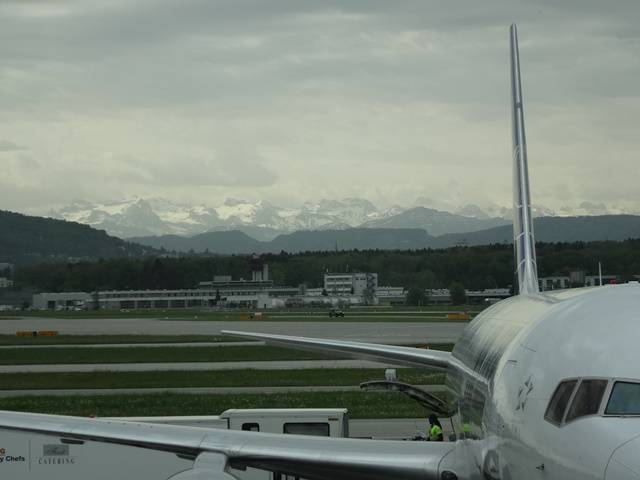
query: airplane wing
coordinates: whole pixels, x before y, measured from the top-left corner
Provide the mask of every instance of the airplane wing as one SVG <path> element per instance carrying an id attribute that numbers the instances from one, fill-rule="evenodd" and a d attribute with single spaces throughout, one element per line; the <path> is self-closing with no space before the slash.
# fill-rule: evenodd
<path id="1" fill-rule="evenodd" d="M 386 362 L 397 365 L 426 368 L 441 371 L 453 369 L 484 383 L 485 379 L 478 377 L 478 374 L 464 364 L 449 352 L 429 349 L 335 340 L 313 338 L 260 333 L 254 333 L 224 330 L 223 334 L 257 339 L 262 340 L 269 344 L 300 349 L 335 353 L 353 358 Z"/>
<path id="2" fill-rule="evenodd" d="M 55 436 L 64 443 L 92 441 L 163 451 L 194 459 L 194 468 L 171 478 L 197 480 L 220 480 L 235 479 L 228 470 L 229 467 L 238 468 L 253 467 L 314 480 L 440 480 L 444 466 L 443 460 L 454 448 L 455 443 L 385 441 L 272 434 L 186 427 L 49 415 L 0 411 L 0 430 Z"/>

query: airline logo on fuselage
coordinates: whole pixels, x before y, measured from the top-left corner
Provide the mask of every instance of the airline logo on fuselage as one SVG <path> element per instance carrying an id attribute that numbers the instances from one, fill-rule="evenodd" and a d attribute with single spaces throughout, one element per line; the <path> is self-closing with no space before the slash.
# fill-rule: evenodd
<path id="1" fill-rule="evenodd" d="M 524 383 L 519 389 L 518 393 L 518 397 L 516 407 L 516 411 L 520 410 L 524 411 L 525 409 L 527 400 L 530 394 L 534 387 L 534 383 L 531 374 Z"/>
<path id="2" fill-rule="evenodd" d="M 76 458 L 70 455 L 70 449 L 69 445 L 61 444 L 45 444 L 43 447 L 43 456 L 38 458 L 38 464 L 43 465 L 70 465 L 76 463 Z"/>
<path id="3" fill-rule="evenodd" d="M 24 456 L 20 455 L 16 455 L 8 454 L 6 448 L 0 448 L 0 464 L 11 463 L 17 463 L 26 462 L 26 458 Z"/>

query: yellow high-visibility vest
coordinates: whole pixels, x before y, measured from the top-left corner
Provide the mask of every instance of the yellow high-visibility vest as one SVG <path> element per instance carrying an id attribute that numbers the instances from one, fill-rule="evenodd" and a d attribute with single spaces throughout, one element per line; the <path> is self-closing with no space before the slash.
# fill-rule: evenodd
<path id="1" fill-rule="evenodd" d="M 436 441 L 440 440 L 439 436 L 441 436 L 443 432 L 442 431 L 441 427 L 437 425 L 433 425 L 430 430 L 430 435 L 429 439 L 432 441 Z"/>

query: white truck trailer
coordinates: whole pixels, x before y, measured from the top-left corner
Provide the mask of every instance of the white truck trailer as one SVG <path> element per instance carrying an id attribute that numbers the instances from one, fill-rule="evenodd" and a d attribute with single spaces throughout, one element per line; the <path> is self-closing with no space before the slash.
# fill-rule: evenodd
<path id="1" fill-rule="evenodd" d="M 167 480 L 179 473 L 193 468 L 194 459 L 188 456 L 137 447 L 118 445 L 101 442 L 88 441 L 19 432 L 1 432 L 0 437 L 0 480 Z M 130 417 L 109 419 L 116 421 L 131 421 L 148 423 L 151 430 L 155 424 L 179 425 L 184 428 L 207 429 L 212 428 L 286 434 L 338 437 L 349 437 L 347 409 L 281 409 L 247 410 L 231 409 L 218 416 L 153 417 Z M 240 480 L 294 480 L 289 477 L 260 470 L 248 468 L 244 471 L 232 470 L 232 474 Z"/>

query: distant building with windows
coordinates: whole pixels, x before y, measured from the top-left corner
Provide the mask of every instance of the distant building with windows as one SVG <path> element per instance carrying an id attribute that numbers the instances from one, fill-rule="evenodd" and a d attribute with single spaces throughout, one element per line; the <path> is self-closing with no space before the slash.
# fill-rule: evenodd
<path id="1" fill-rule="evenodd" d="M 32 307 L 39 310 L 86 309 L 112 309 L 123 310 L 146 309 L 203 308 L 223 307 L 229 308 L 267 309 L 284 306 L 286 299 L 300 294 L 299 288 L 264 285 L 265 282 L 233 281 L 220 283 L 212 282 L 205 282 L 213 285 L 190 289 L 160 290 L 120 290 L 100 291 L 92 293 L 79 292 L 69 293 L 41 293 L 33 295 Z"/>
<path id="2" fill-rule="evenodd" d="M 217 275 L 210 281 L 200 282 L 196 288 L 189 289 L 121 290 L 99 291 L 93 293 L 65 294 L 42 293 L 33 296 L 33 309 L 54 309 L 83 307 L 89 309 L 117 309 L 122 310 L 145 309 L 206 308 L 232 308 L 265 309 L 284 306 L 287 298 L 301 295 L 301 288 L 296 287 L 276 286 L 269 279 L 268 266 L 262 262 L 255 254 L 250 260 L 251 280 L 233 280 L 230 275 Z"/>
<path id="3" fill-rule="evenodd" d="M 513 296 L 509 288 L 494 288 L 493 289 L 475 290 L 465 290 L 465 294 L 467 298 L 467 303 L 492 303 Z M 451 298 L 449 289 L 427 289 L 425 292 L 428 298 L 428 302 L 432 304 L 451 304 Z"/>
<path id="4" fill-rule="evenodd" d="M 231 276 L 215 276 L 212 281 L 204 281 L 199 283 L 196 289 L 155 290 L 100 291 L 96 293 L 99 309 L 132 309 L 151 308 L 155 309 L 174 308 L 206 308 L 221 307 L 236 308 L 265 309 L 284 306 L 286 298 L 301 294 L 299 287 L 275 286 L 271 280 L 233 280 Z"/>
<path id="5" fill-rule="evenodd" d="M 324 273 L 323 294 L 333 297 L 343 296 L 344 297 L 349 297 L 349 302 L 354 303 L 363 303 L 369 305 L 378 304 L 377 292 L 378 286 L 378 273 L 358 272 L 353 273 Z"/>
<path id="6" fill-rule="evenodd" d="M 562 289 L 566 289 L 574 287 L 591 287 L 600 285 L 600 277 L 602 280 L 602 285 L 618 283 L 620 279 L 618 275 L 602 275 L 601 277 L 598 275 L 585 275 L 584 271 L 572 271 L 569 276 L 558 276 L 542 277 L 538 279 L 539 287 L 540 291 L 546 291 Z"/>
<path id="7" fill-rule="evenodd" d="M 364 296 L 368 295 L 372 297 L 375 296 L 378 286 L 378 273 L 324 273 L 324 290 L 330 295 L 349 295 Z"/>
<path id="8" fill-rule="evenodd" d="M 93 298 L 91 294 L 84 292 L 64 292 L 60 293 L 42 293 L 34 294 L 32 298 L 32 308 L 39 310 L 68 310 L 87 309 L 92 304 Z"/>
<path id="9" fill-rule="evenodd" d="M 94 308 L 96 300 L 98 309 L 123 309 L 127 310 L 140 309 L 165 309 L 188 308 L 209 308 L 221 306 L 252 308 L 270 308 L 271 302 L 268 293 L 257 290 L 250 290 L 246 289 L 230 291 L 209 290 L 199 288 L 197 289 L 155 290 L 100 291 L 95 294 Z"/>
<path id="10" fill-rule="evenodd" d="M 585 277 L 584 286 L 600 286 L 600 276 L 596 275 L 587 275 Z M 602 285 L 615 284 L 619 282 L 619 277 L 616 275 L 602 275 Z"/>
<path id="11" fill-rule="evenodd" d="M 382 286 L 378 286 L 376 290 L 376 295 L 379 304 L 394 305 L 404 305 L 406 301 L 407 292 L 404 287 Z"/>
<path id="12" fill-rule="evenodd" d="M 569 276 L 552 276 L 548 277 L 544 277 L 538 278 L 539 290 L 541 291 L 545 291 L 570 288 L 571 284 L 571 280 Z"/>

